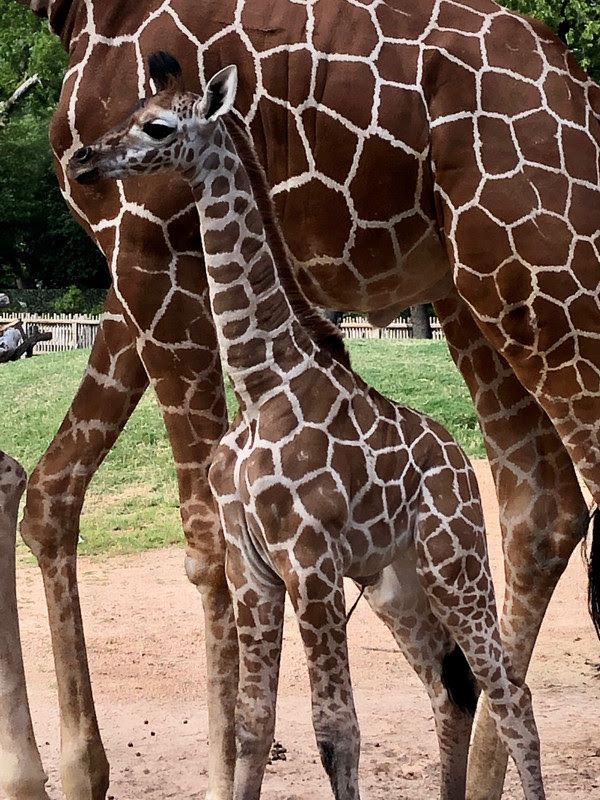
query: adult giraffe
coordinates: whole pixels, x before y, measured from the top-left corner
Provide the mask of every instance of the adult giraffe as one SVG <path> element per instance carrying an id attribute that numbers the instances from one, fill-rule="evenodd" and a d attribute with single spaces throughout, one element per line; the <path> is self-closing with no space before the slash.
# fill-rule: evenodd
<path id="1" fill-rule="evenodd" d="M 226 425 L 222 387 L 203 274 L 195 214 L 188 189 L 174 179 L 80 187 L 67 184 L 63 168 L 70 155 L 113 125 L 148 88 L 146 55 L 166 46 L 180 58 L 190 88 L 200 90 L 205 77 L 228 63 L 238 64 L 242 89 L 236 106 L 251 132 L 273 188 L 280 217 L 303 284 L 312 300 L 327 307 L 366 309 L 382 324 L 407 305 L 433 299 L 480 416 L 500 501 L 507 579 L 502 629 L 517 675 L 524 675 L 544 610 L 569 556 L 583 532 L 588 514 L 572 468 L 575 461 L 596 499 L 600 500 L 598 251 L 595 237 L 600 225 L 598 157 L 600 93 L 546 27 L 505 11 L 489 0 L 208 0 L 152 0 L 127 4 L 113 0 L 19 0 L 48 18 L 70 52 L 70 65 L 51 132 L 61 182 L 70 205 L 106 254 L 114 280 L 105 315 L 84 379 L 59 432 L 31 477 L 22 533 L 38 557 L 46 585 L 61 704 L 63 785 L 69 798 L 103 798 L 109 775 L 94 716 L 76 584 L 75 562 L 78 519 L 86 486 L 150 381 L 162 407 L 177 465 L 187 549 L 187 573 L 203 594 L 209 656 L 210 798 L 231 795 L 234 633 L 223 575 L 221 540 L 205 478 L 214 444 Z M 499 797 L 506 756 L 497 751 L 490 769 L 496 739 L 484 712 L 481 717 L 469 781 L 471 799 Z"/>

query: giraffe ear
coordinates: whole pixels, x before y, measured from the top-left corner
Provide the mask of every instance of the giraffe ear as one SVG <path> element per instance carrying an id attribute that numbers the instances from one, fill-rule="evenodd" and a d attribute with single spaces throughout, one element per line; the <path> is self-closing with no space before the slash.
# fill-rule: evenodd
<path id="1" fill-rule="evenodd" d="M 204 96 L 197 104 L 196 113 L 201 120 L 211 121 L 229 112 L 233 106 L 237 88 L 237 69 L 236 65 L 231 65 L 217 72 L 208 82 Z"/>
<path id="2" fill-rule="evenodd" d="M 148 62 L 150 77 L 154 83 L 157 93 L 170 88 L 183 90 L 183 83 L 181 66 L 175 57 L 168 53 L 161 51 L 151 55 Z"/>

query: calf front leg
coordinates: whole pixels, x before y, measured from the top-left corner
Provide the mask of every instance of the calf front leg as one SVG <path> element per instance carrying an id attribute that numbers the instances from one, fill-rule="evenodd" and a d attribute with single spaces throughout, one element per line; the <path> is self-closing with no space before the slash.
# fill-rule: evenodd
<path id="1" fill-rule="evenodd" d="M 332 559 L 323 559 L 321 569 L 291 582 L 288 587 L 295 610 L 305 650 L 310 678 L 313 724 L 322 763 L 329 778 L 336 800 L 359 800 L 358 771 L 360 748 L 360 732 L 353 698 L 347 649 L 345 601 L 342 576 L 334 573 Z"/>
<path id="2" fill-rule="evenodd" d="M 227 542 L 227 576 L 232 598 L 236 624 L 239 655 L 239 676 L 237 702 L 235 710 L 236 754 L 233 796 L 235 800 L 258 800 L 274 734 L 276 701 L 281 653 L 285 598 L 285 584 L 268 566 L 249 562 L 243 540 L 247 536 L 242 505 L 237 501 L 221 504 L 221 518 Z"/>

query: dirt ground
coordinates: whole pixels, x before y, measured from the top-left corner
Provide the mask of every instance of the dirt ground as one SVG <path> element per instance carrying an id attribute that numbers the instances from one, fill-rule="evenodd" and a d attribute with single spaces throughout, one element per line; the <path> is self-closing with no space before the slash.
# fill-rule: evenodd
<path id="1" fill-rule="evenodd" d="M 136 798 L 203 798 L 206 785 L 207 736 L 203 621 L 199 597 L 184 575 L 182 549 L 173 548 L 115 559 L 80 559 L 80 584 L 92 675 L 100 724 L 111 767 L 111 795 L 117 800 Z M 550 607 L 537 648 L 529 677 L 543 748 L 543 763 L 549 800 L 592 800 L 600 797 L 600 649 L 586 611 L 585 572 L 577 549 Z M 361 780 L 363 797 L 382 800 L 392 791 L 395 800 L 421 800 L 438 797 L 438 757 L 431 712 L 424 690 L 397 650 L 387 630 L 361 601 L 350 622 L 349 635 L 354 687 L 362 734 Z M 293 615 L 287 614 L 276 737 L 287 748 L 287 759 L 268 766 L 263 789 L 264 800 L 304 800 L 332 796 L 317 754 L 311 726 L 306 671 Z M 21 563 L 17 569 L 23 648 L 36 735 L 49 778 L 49 792 L 53 800 L 63 797 L 58 784 L 58 716 L 52 660 L 40 578 L 36 567 Z M 502 591 L 500 548 L 496 506 L 487 462 L 477 462 L 476 466 L 484 501 L 497 592 Z M 510 800 L 523 797 L 513 767 L 508 774 L 504 797 Z M 348 585 L 348 601 L 357 596 L 353 586 Z"/>

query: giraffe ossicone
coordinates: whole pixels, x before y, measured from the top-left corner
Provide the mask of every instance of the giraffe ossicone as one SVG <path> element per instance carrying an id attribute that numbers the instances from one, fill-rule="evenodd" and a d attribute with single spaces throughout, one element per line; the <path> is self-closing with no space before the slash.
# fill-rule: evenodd
<path id="1" fill-rule="evenodd" d="M 159 93 L 142 102 L 124 123 L 75 153 L 68 167 L 72 177 L 83 182 L 177 170 L 189 182 L 198 212 L 212 308 L 222 359 L 240 404 L 237 416 L 218 447 L 209 474 L 226 541 L 227 574 L 234 605 L 240 654 L 240 673 L 236 711 L 237 755 L 234 774 L 234 798 L 258 799 L 272 741 L 286 590 L 292 599 L 305 650 L 311 681 L 313 722 L 321 757 L 337 800 L 358 799 L 359 734 L 349 673 L 343 577 L 365 584 L 368 603 L 386 623 L 430 694 L 440 747 L 443 800 L 464 798 L 470 731 L 477 698 L 472 676 L 485 694 L 500 737 L 518 767 L 526 800 L 544 800 L 538 739 L 528 687 L 515 679 L 501 643 L 478 488 L 470 463 L 454 439 L 431 418 L 387 400 L 353 372 L 339 336 L 305 298 L 295 280 L 269 197 L 266 180 L 246 135 L 221 118 L 234 106 L 236 67 L 226 67 L 208 81 L 204 97 L 185 92 L 177 61 L 162 54 L 150 61 L 150 71 Z"/>

